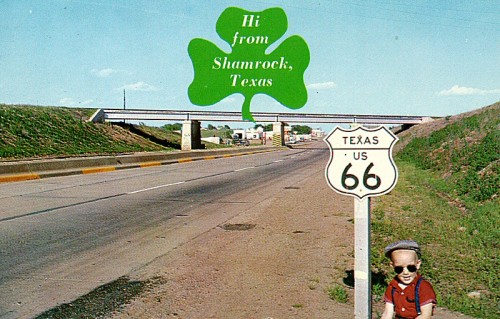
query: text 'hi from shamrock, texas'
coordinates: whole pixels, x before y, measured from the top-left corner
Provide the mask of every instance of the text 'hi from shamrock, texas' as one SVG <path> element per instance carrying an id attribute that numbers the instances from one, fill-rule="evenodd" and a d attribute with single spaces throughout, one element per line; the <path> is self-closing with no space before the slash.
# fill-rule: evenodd
<path id="1" fill-rule="evenodd" d="M 279 70 L 292 71 L 293 67 L 289 63 L 283 55 L 274 59 L 250 60 L 233 60 L 226 56 L 223 57 L 219 56 L 213 59 L 212 70 Z M 268 46 L 271 44 L 267 35 L 243 35 L 241 31 L 236 31 L 230 44 L 233 50 L 239 46 L 259 46 L 263 45 Z M 273 78 L 249 78 L 245 77 L 240 73 L 230 73 L 230 85 L 233 87 L 241 86 L 242 87 L 269 87 L 273 85 Z M 243 14 L 241 18 L 241 28 L 259 28 L 260 24 L 260 16 L 252 14 Z"/>

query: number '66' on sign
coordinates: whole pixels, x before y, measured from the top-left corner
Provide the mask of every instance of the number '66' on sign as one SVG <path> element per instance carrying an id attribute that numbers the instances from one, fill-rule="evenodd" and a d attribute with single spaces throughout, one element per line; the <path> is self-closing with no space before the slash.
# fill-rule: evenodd
<path id="1" fill-rule="evenodd" d="M 391 133 L 386 127 L 381 126 L 375 129 L 369 129 L 361 127 L 349 130 L 337 127 L 324 139 L 331 151 L 330 160 L 326 168 L 325 174 L 329 185 L 336 191 L 342 194 L 354 196 L 361 199 L 367 196 L 377 196 L 385 194 L 394 188 L 397 181 L 398 174 L 397 169 L 392 158 L 392 147 L 397 142 L 398 138 Z"/>

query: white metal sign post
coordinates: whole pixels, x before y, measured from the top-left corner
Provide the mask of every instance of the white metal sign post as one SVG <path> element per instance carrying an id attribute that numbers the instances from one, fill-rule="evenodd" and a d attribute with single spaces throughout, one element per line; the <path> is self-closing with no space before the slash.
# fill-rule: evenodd
<path id="1" fill-rule="evenodd" d="M 324 139 L 332 151 L 325 173 L 329 186 L 338 193 L 355 197 L 354 201 L 355 241 L 355 267 L 354 271 L 355 285 L 355 319 L 371 319 L 371 308 L 370 231 L 370 197 L 383 195 L 393 189 L 396 184 L 398 176 L 397 169 L 392 158 L 392 148 L 398 139 L 386 128 L 382 126 L 375 129 L 370 129 L 359 127 L 348 130 L 337 127 Z"/>

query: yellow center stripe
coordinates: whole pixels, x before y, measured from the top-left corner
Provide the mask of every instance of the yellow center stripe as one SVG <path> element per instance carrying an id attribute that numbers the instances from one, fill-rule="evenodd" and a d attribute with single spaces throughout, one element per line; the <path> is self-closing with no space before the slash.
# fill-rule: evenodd
<path id="1" fill-rule="evenodd" d="M 146 163 L 141 163 L 140 166 L 142 168 L 157 166 L 161 166 L 161 162 L 144 162 Z"/>
<path id="2" fill-rule="evenodd" d="M 29 174 L 22 174 L 6 176 L 0 176 L 0 183 L 3 182 L 11 182 L 29 180 L 40 179 L 40 176 L 37 174 L 27 173 Z"/>
<path id="3" fill-rule="evenodd" d="M 115 171 L 117 169 L 114 167 L 98 167 L 96 168 L 92 168 L 82 169 L 82 173 L 85 174 L 89 174 L 98 173 Z"/>

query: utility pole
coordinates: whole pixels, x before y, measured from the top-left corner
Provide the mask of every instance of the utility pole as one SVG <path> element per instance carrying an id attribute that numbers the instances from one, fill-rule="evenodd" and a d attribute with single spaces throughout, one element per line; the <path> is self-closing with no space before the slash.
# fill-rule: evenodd
<path id="1" fill-rule="evenodd" d="M 126 101 L 125 88 L 123 91 L 123 110 L 127 109 L 126 108 Z M 126 122 L 126 121 L 124 118 L 123 121 L 124 125 Z"/>

